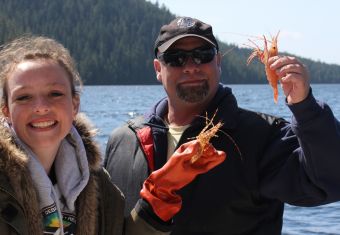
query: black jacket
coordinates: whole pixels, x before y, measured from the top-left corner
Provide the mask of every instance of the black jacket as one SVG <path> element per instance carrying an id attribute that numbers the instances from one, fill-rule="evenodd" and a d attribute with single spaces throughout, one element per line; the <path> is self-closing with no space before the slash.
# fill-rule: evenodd
<path id="1" fill-rule="evenodd" d="M 207 111 L 210 119 L 218 108 L 215 120 L 225 123 L 217 137 L 210 140 L 215 148 L 226 152 L 227 158 L 223 163 L 205 174 L 199 176 L 191 183 L 179 192 L 183 199 L 182 210 L 175 216 L 173 234 L 215 234 L 247 234 L 251 235 L 264 234 L 281 234 L 283 209 L 283 202 L 303 206 L 313 206 L 340 200 L 340 172 L 337 168 L 340 164 L 340 126 L 327 105 L 317 103 L 311 93 L 305 101 L 289 107 L 295 116 L 291 124 L 282 119 L 267 115 L 246 110 L 239 108 L 230 88 L 220 86 L 218 91 Z M 162 99 L 154 108 L 152 112 L 144 117 L 129 121 L 128 125 L 114 130 L 109 140 L 106 152 L 105 166 L 111 175 L 112 181 L 122 189 L 127 199 L 126 215 L 137 201 L 142 184 L 152 169 L 158 169 L 165 163 L 167 154 L 167 130 L 162 119 L 167 111 L 167 99 Z M 183 134 L 178 146 L 199 134 L 205 125 L 205 118 L 197 117 Z"/>

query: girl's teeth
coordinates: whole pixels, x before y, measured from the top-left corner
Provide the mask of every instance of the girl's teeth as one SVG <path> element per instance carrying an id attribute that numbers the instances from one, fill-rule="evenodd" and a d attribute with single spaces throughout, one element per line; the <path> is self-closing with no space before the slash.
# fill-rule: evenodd
<path id="1" fill-rule="evenodd" d="M 36 128 L 45 128 L 51 126 L 56 122 L 54 121 L 45 121 L 47 122 L 42 122 L 32 123 L 32 126 Z"/>

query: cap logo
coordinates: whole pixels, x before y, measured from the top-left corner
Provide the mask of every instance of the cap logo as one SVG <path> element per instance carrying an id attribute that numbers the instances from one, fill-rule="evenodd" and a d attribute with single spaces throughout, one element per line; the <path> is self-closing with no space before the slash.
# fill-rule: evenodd
<path id="1" fill-rule="evenodd" d="M 193 19 L 189 18 L 180 18 L 177 22 L 178 27 L 181 28 L 187 28 L 192 27 L 195 23 L 195 21 Z"/>

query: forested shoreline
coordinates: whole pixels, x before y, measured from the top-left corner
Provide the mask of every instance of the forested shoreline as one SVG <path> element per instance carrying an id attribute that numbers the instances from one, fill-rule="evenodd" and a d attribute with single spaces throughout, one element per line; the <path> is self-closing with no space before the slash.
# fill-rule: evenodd
<path id="1" fill-rule="evenodd" d="M 142 0 L 29 0 L 0 0 L 1 5 L 0 12 L 0 43 L 2 44 L 16 37 L 29 34 L 49 36 L 56 39 L 67 47 L 77 62 L 80 73 L 86 85 L 120 85 L 143 84 L 158 84 L 155 78 L 153 67 L 153 45 L 161 25 L 169 21 L 175 16 L 165 7 Z M 227 52 L 222 61 L 222 82 L 230 84 L 258 84 L 267 82 L 265 76 L 263 66 L 257 62 L 247 66 L 246 61 L 251 49 L 240 48 L 227 42 L 220 42 L 221 53 Z M 340 83 L 340 65 L 328 64 L 299 57 L 308 65 L 313 83 Z"/>

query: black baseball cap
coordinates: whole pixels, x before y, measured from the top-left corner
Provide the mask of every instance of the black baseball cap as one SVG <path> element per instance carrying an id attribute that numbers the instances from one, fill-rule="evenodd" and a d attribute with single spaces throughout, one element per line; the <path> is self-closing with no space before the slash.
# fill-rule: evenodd
<path id="1" fill-rule="evenodd" d="M 182 38 L 187 37 L 197 37 L 201 38 L 205 40 L 211 44 L 218 50 L 218 44 L 213 34 L 211 25 L 205 23 L 201 21 L 194 18 L 188 17 L 178 17 L 173 20 L 168 24 L 161 27 L 159 34 L 155 42 L 154 49 L 156 58 L 158 52 L 165 52 L 173 43 Z"/>

